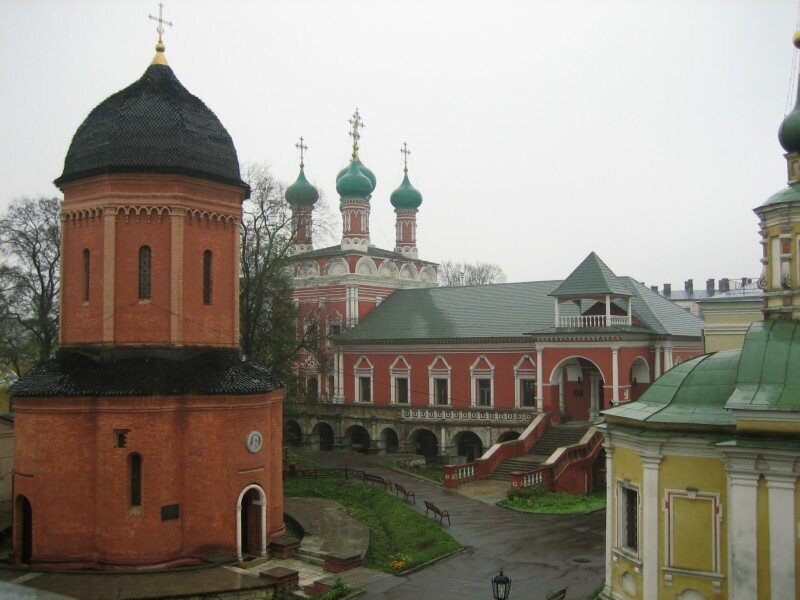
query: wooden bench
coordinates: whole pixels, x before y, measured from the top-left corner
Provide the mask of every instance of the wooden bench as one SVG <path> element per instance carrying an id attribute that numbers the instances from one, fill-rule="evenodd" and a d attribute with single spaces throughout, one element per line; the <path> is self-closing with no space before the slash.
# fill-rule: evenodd
<path id="1" fill-rule="evenodd" d="M 436 515 L 438 515 L 440 520 L 440 525 L 443 525 L 442 521 L 445 516 L 448 520 L 448 525 L 451 525 L 449 513 L 447 510 L 442 510 L 440 509 L 432 503 L 426 500 L 425 502 L 426 508 L 426 517 L 428 516 L 428 512 L 431 511 Z"/>
<path id="2" fill-rule="evenodd" d="M 396 482 L 394 485 L 396 491 L 395 493 L 396 497 L 399 493 L 403 493 L 406 501 L 410 498 L 414 501 L 414 504 L 416 504 L 415 496 L 415 492 Z"/>
<path id="3" fill-rule="evenodd" d="M 373 486 L 377 484 L 385 488 L 388 488 L 391 492 L 391 481 L 382 477 L 365 473 L 364 476 L 364 483 L 368 482 L 373 484 Z"/>

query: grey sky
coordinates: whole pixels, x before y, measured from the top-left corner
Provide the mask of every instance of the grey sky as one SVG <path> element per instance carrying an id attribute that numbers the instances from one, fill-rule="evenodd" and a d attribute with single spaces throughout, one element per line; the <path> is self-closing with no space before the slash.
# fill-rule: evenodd
<path id="1" fill-rule="evenodd" d="M 165 0 L 165 17 L 176 24 L 165 34 L 168 61 L 182 83 L 215 111 L 234 139 L 241 161 L 268 161 L 276 177 L 290 182 L 297 176 L 296 138 L 302 134 L 308 143 L 307 172 L 335 207 L 335 175 L 350 157 L 347 119 L 358 105 L 366 123 L 360 156 L 378 177 L 371 218 L 372 243 L 393 249 L 395 219 L 387 198 L 402 179 L 401 143 L 410 144 L 410 179 L 425 197 L 418 216 L 420 258 L 486 260 L 500 264 L 512 280 L 563 278 L 593 249 L 618 273 L 653 284 L 759 274 L 757 221 L 751 210 L 785 184 L 785 165 L 775 132 L 785 112 L 795 59 L 791 42 L 798 8 L 793 0 L 535 1 L 315 1 L 225 2 Z M 105 97 L 138 79 L 152 58 L 157 34 L 147 15 L 158 11 L 156 1 L 1 0 L 0 19 L 0 207 L 17 195 L 56 194 L 51 181 L 59 175 L 71 137 L 88 112 Z"/>

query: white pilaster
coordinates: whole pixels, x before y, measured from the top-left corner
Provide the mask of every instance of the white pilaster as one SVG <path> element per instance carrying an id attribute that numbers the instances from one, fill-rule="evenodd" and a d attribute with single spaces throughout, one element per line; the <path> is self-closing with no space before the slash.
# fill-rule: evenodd
<path id="1" fill-rule="evenodd" d="M 616 485 L 614 484 L 613 455 L 614 450 L 606 433 L 605 449 L 606 455 L 607 501 L 606 512 L 606 534 L 605 557 L 605 584 L 603 594 L 604 597 L 611 598 L 611 594 L 613 577 L 613 562 L 612 549 L 616 544 L 615 536 L 616 530 L 614 518 L 616 514 Z"/>
<path id="2" fill-rule="evenodd" d="M 754 473 L 729 473 L 729 501 L 728 538 L 730 547 L 729 556 L 729 586 L 728 593 L 730 598 L 757 598 L 757 499 L 758 475 Z"/>
<path id="3" fill-rule="evenodd" d="M 671 344 L 666 344 L 664 348 L 664 370 L 667 371 L 673 367 L 673 361 L 672 352 L 673 348 Z"/>
<path id="4" fill-rule="evenodd" d="M 777 600 L 792 595 L 795 589 L 795 541 L 794 537 L 795 525 L 795 501 L 794 497 L 796 476 L 792 474 L 768 474 L 767 479 L 767 485 L 769 492 L 769 529 L 770 551 L 770 582 L 771 598 Z"/>
<path id="5" fill-rule="evenodd" d="M 641 460 L 643 472 L 641 535 L 643 582 L 643 598 L 658 598 L 659 567 L 658 552 L 659 547 L 658 528 L 661 514 L 658 490 L 659 474 L 659 465 L 662 457 L 657 455 L 641 455 Z"/>
<path id="6" fill-rule="evenodd" d="M 537 349 L 536 370 L 536 404 L 538 412 L 543 412 L 543 349 Z"/>
<path id="7" fill-rule="evenodd" d="M 593 372 L 590 375 L 590 407 L 589 416 L 591 420 L 597 419 L 599 412 L 599 377 L 597 373 Z"/>
<path id="8" fill-rule="evenodd" d="M 608 327 L 611 323 L 610 319 L 611 315 L 611 304 L 610 295 L 605 295 L 605 326 Z"/>

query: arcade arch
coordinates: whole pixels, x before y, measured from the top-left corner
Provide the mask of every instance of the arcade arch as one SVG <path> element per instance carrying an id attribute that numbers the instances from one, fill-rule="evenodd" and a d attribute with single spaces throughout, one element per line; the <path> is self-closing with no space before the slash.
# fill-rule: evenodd
<path id="1" fill-rule="evenodd" d="M 368 453 L 370 449 L 370 444 L 371 442 L 369 434 L 363 426 L 359 425 L 351 425 L 345 432 L 345 439 L 350 450 L 355 452 Z"/>
<path id="2" fill-rule="evenodd" d="M 599 415 L 599 411 L 605 407 L 604 392 L 604 379 L 600 367 L 591 360 L 581 356 L 572 356 L 564 359 L 557 364 L 551 373 L 550 380 L 552 390 L 557 393 L 559 414 L 565 419 L 583 421 L 596 419 Z"/>
<path id="3" fill-rule="evenodd" d="M 411 437 L 412 446 L 416 454 L 422 455 L 426 458 L 426 462 L 437 462 L 439 454 L 439 442 L 437 436 L 430 429 L 419 429 L 412 432 Z"/>
<path id="4" fill-rule="evenodd" d="M 312 435 L 319 439 L 319 444 L 318 449 L 321 451 L 332 451 L 333 449 L 335 438 L 333 428 L 328 423 L 322 422 L 318 422 L 314 427 L 312 431 Z"/>

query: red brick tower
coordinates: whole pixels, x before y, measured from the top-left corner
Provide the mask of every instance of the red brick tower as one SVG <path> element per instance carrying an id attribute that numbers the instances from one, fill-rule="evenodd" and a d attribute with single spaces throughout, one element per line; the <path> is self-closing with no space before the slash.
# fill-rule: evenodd
<path id="1" fill-rule="evenodd" d="M 418 256 L 416 236 L 417 224 L 416 220 L 419 207 L 422 202 L 422 194 L 412 186 L 408 177 L 408 156 L 410 152 L 405 141 L 401 150 L 404 157 L 404 178 L 400 186 L 391 194 L 390 201 L 395 208 L 396 218 L 396 243 L 395 252 L 414 258 Z"/>
<path id="2" fill-rule="evenodd" d="M 56 357 L 36 368 L 12 387 L 16 416 L 16 449 L 14 483 L 14 560 L 39 567 L 80 568 L 107 565 L 132 569 L 197 563 L 209 555 L 263 555 L 271 538 L 284 532 L 281 469 L 281 383 L 266 369 L 241 358 L 238 343 L 239 226 L 242 200 L 248 195 L 231 138 L 212 111 L 182 86 L 168 65 L 160 38 L 155 58 L 140 80 L 99 104 L 77 130 L 66 157 L 63 174 L 55 181 L 64 194 L 62 206 L 62 277 L 60 349 Z"/>

